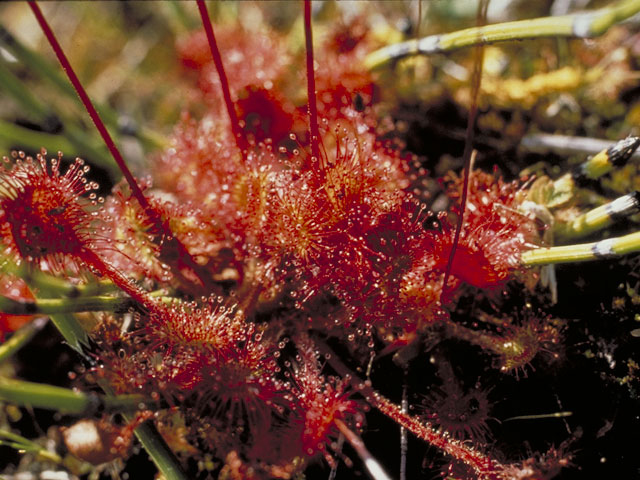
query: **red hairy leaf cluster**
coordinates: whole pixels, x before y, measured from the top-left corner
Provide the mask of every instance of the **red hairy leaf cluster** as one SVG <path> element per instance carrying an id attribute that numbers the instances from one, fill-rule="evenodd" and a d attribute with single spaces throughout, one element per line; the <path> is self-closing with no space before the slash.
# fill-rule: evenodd
<path id="1" fill-rule="evenodd" d="M 334 27 L 318 53 L 315 74 L 320 139 L 307 133 L 307 105 L 300 92 L 300 78 L 291 72 L 296 58 L 280 35 L 266 30 L 248 35 L 239 27 L 221 29 L 218 38 L 245 142 L 238 142 L 224 105 L 221 85 L 204 32 L 194 33 L 177 45 L 182 64 L 195 71 L 206 114 L 196 120 L 186 113 L 171 137 L 171 146 L 157 156 L 152 175 L 139 182 L 149 206 L 141 205 L 125 184 L 117 185 L 102 206 L 95 196 L 96 185 L 85 180 L 82 160 L 77 160 L 61 175 L 61 156 L 50 162 L 18 154 L 13 166 L 0 169 L 0 240 L 17 260 L 82 281 L 92 274 L 109 279 L 138 304 L 132 311 L 101 314 L 93 334 L 96 365 L 83 381 L 109 385 L 118 394 L 141 393 L 161 403 L 163 412 L 158 414 L 165 438 L 178 452 L 204 452 L 220 461 L 219 474 L 235 478 L 291 478 L 312 459 L 325 457 L 332 465 L 343 429 L 362 430 L 368 403 L 439 450 L 481 478 L 497 478 L 515 465 L 504 465 L 463 441 L 485 439 L 490 408 L 487 391 L 464 388 L 451 369 L 440 375 L 443 384 L 425 402 L 430 410 L 419 418 L 401 410 L 371 388 L 320 355 L 316 342 L 340 342 L 363 376 L 370 357 L 390 352 L 412 361 L 411 348 L 419 350 L 452 337 L 470 343 L 497 357 L 496 366 L 503 372 L 522 370 L 540 350 L 557 341 L 559 329 L 544 320 L 496 321 L 469 329 L 453 316 L 462 298 L 490 298 L 511 282 L 522 282 L 530 273 L 521 266 L 520 253 L 541 244 L 537 223 L 521 210 L 526 187 L 480 171 L 472 171 L 466 205 L 458 205 L 463 182 L 451 174 L 445 191 L 453 208 L 434 214 L 412 192 L 413 160 L 397 146 L 379 137 L 376 78 L 358 65 L 372 45 L 360 17 L 348 24 Z M 175 278 L 182 253 L 175 245 L 182 245 L 200 269 L 202 286 Z M 455 218 L 465 212 L 459 243 L 454 246 Z M 156 219 L 162 219 L 168 227 L 160 232 Z M 452 248 L 458 249 L 447 275 Z"/>
<path id="2" fill-rule="evenodd" d="M 62 153 L 49 164 L 44 150 L 37 158 L 37 162 L 22 152 L 13 154 L 17 160 L 13 168 L 3 166 L 0 172 L 2 187 L 0 199 L 0 215 L 3 243 L 18 258 L 22 258 L 34 262 L 45 262 L 47 269 L 62 270 L 65 266 L 65 260 L 72 258 L 77 261 L 83 261 L 89 250 L 88 243 L 97 241 L 92 229 L 92 217 L 85 209 L 86 200 L 80 195 L 97 188 L 97 184 L 87 183 L 84 177 L 85 169 L 83 160 L 77 160 L 62 176 L 60 172 Z M 4 157 L 5 165 L 9 164 L 9 159 Z M 95 200 L 95 193 L 90 194 Z"/>

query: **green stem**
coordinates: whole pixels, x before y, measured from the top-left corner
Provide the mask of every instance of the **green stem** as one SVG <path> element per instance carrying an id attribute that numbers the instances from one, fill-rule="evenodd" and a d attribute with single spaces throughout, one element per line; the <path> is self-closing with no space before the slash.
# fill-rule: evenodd
<path id="1" fill-rule="evenodd" d="M 81 354 L 83 354 L 83 345 L 87 345 L 89 338 L 87 333 L 80 324 L 74 315 L 70 313 L 60 313 L 50 315 L 51 320 L 63 336 L 66 342 L 74 349 Z M 40 285 L 39 294 L 46 296 L 51 296 L 55 293 L 44 286 Z"/>
<path id="2" fill-rule="evenodd" d="M 72 314 L 58 314 L 49 316 L 51 320 L 63 336 L 66 342 L 75 350 L 80 353 L 83 353 L 83 345 L 88 345 L 88 335 L 76 319 Z"/>
<path id="3" fill-rule="evenodd" d="M 92 415 L 102 411 L 117 412 L 133 412 L 157 406 L 157 402 L 152 401 L 141 395 L 121 395 L 117 396 L 101 395 L 94 393 L 86 393 L 60 387 L 0 377 L 0 400 L 19 405 L 60 411 L 83 416 Z"/>
<path id="4" fill-rule="evenodd" d="M 79 151 L 76 150 L 70 141 L 57 135 L 34 131 L 0 119 L 0 140 L 9 145 L 16 146 L 17 144 L 33 151 L 39 152 L 42 147 L 46 145 L 49 150 L 56 151 L 63 151 L 73 155 L 79 155 Z"/>
<path id="5" fill-rule="evenodd" d="M 91 144 L 86 134 L 76 129 L 65 126 L 63 138 L 58 134 L 51 134 L 28 129 L 0 119 L 0 141 L 4 141 L 5 145 L 16 146 L 38 152 L 45 146 L 49 151 L 62 151 L 71 156 L 89 156 L 94 163 L 107 170 L 112 178 L 119 178 L 120 174 L 118 170 L 104 150 Z"/>
<path id="6" fill-rule="evenodd" d="M 170 19 L 174 25 L 178 25 L 180 29 L 180 33 L 194 31 L 198 27 L 199 23 L 189 16 L 182 3 L 180 0 L 170 0 L 166 5 L 168 6 L 170 15 L 167 15 L 169 21 Z"/>
<path id="7" fill-rule="evenodd" d="M 0 295 L 0 312 L 12 315 L 26 315 L 39 314 L 48 315 L 62 313 L 84 312 L 95 311 L 125 311 L 137 305 L 137 302 L 128 297 L 100 296 L 85 296 L 73 298 L 40 298 L 36 301 L 30 301 L 14 300 L 4 296 Z M 170 303 L 176 299 L 169 297 L 161 297 L 159 300 L 165 303 Z"/>
<path id="8" fill-rule="evenodd" d="M 24 280 L 27 285 L 37 290 L 47 291 L 52 296 L 62 296 L 70 298 L 76 298 L 82 296 L 101 295 L 107 293 L 120 292 L 119 288 L 109 280 L 96 281 L 81 285 L 74 285 L 65 280 L 40 271 L 30 267 L 28 263 L 24 262 L 18 265 L 5 257 L 0 257 L 0 272 L 16 276 Z"/>
<path id="9" fill-rule="evenodd" d="M 128 298 L 124 298 L 108 296 L 95 296 L 74 298 L 50 299 L 41 298 L 36 301 L 20 301 L 0 296 L 0 312 L 12 315 L 49 314 L 95 311 L 113 311 L 126 309 L 135 305 L 135 302 Z"/>
<path id="10" fill-rule="evenodd" d="M 137 427 L 134 431 L 134 433 L 145 449 L 158 469 L 163 475 L 166 480 L 188 480 L 186 474 L 183 470 L 177 458 L 151 421 L 146 421 Z M 113 390 L 109 384 L 103 380 L 99 380 L 98 383 L 105 393 L 107 397 L 113 396 Z M 131 422 L 133 418 L 125 413 L 123 415 L 126 421 Z"/>
<path id="11" fill-rule="evenodd" d="M 42 446 L 17 434 L 7 431 L 0 430 L 0 445 L 5 445 L 20 451 L 23 452 L 29 452 L 37 454 L 41 458 L 61 465 L 63 461 L 60 456 L 47 450 Z"/>
<path id="12" fill-rule="evenodd" d="M 564 263 L 572 263 L 610 258 L 640 251 L 640 232 L 636 232 L 625 236 L 603 240 L 592 243 L 573 245 L 533 249 L 522 253 L 521 258 L 521 264 L 528 266 Z"/>
<path id="13" fill-rule="evenodd" d="M 561 16 L 540 18 L 502 23 L 478 27 L 473 27 L 450 33 L 430 36 L 391 45 L 373 52 L 366 57 L 364 64 L 366 69 L 375 69 L 392 60 L 411 55 L 422 54 L 428 55 L 436 53 L 446 52 L 475 45 L 484 45 L 498 42 L 547 37 L 564 37 L 589 38 L 601 35 L 614 25 L 640 12 L 640 0 L 623 0 L 614 5 L 598 10 Z"/>
<path id="14" fill-rule="evenodd" d="M 33 118 L 45 126 L 51 122 L 60 123 L 63 127 L 61 134 L 69 140 L 69 147 L 64 150 L 68 153 L 72 151 L 78 152 L 82 155 L 89 155 L 94 162 L 110 170 L 110 174 L 115 178 L 119 178 L 119 172 L 113 166 L 110 157 L 104 149 L 95 145 L 91 140 L 88 135 L 70 121 L 64 121 L 53 113 L 50 109 L 37 99 L 14 74 L 10 71 L 5 62 L 0 60 L 0 86 L 6 90 L 23 108 L 30 118 Z M 42 146 L 52 149 L 51 142 L 37 144 L 32 130 L 23 128 L 18 136 L 15 130 L 11 133 L 15 134 L 9 141 L 24 143 L 38 152 Z"/>
<path id="15" fill-rule="evenodd" d="M 153 461 L 156 466 L 163 475 L 165 480 L 188 480 L 187 475 L 181 467 L 179 461 L 151 421 L 146 421 L 135 429 L 134 433 Z"/>
<path id="16" fill-rule="evenodd" d="M 61 74 L 39 55 L 25 46 L 8 31 L 4 26 L 0 25 L 0 42 L 6 47 L 8 51 L 24 64 L 44 78 L 48 79 L 50 83 L 54 84 L 59 91 L 70 97 L 74 97 L 75 93 L 72 87 Z"/>

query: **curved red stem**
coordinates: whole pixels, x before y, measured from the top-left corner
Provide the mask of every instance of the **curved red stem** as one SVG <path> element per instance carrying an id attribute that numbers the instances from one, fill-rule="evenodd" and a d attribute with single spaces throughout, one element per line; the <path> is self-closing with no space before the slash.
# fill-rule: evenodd
<path id="1" fill-rule="evenodd" d="M 236 143 L 241 151 L 246 149 L 246 141 L 239 122 L 231 96 L 229 84 L 224 68 L 221 55 L 218 47 L 213 28 L 204 0 L 198 0 L 197 3 L 199 11 L 206 34 L 208 42 L 215 66 L 219 76 L 224 100 L 231 124 L 231 127 Z"/>
<path id="2" fill-rule="evenodd" d="M 125 162 L 107 129 L 68 60 L 57 39 L 47 22 L 39 7 L 35 1 L 29 1 L 28 3 L 55 54 L 86 109 L 93 122 L 103 139 L 106 145 L 130 187 L 134 196 L 143 208 L 151 208 L 143 193 Z"/>
<path id="3" fill-rule="evenodd" d="M 310 127 L 311 143 L 311 150 L 313 158 L 320 159 L 319 142 L 320 137 L 319 132 L 318 115 L 316 97 L 314 66 L 313 37 L 311 19 L 311 0 L 305 0 L 304 5 L 304 15 L 306 54 L 307 88 L 308 92 L 308 107 Z"/>
<path id="4" fill-rule="evenodd" d="M 474 130 L 478 107 L 477 101 L 481 84 L 484 53 L 483 45 L 478 45 L 475 50 L 475 54 L 471 97 L 472 101 L 467 122 L 465 137 L 465 143 L 463 155 L 464 167 L 460 214 L 457 223 L 452 246 L 444 276 L 442 289 L 441 298 L 446 297 L 448 280 L 451 274 L 456 251 L 460 240 L 461 232 L 464 222 L 469 183 L 471 174 L 471 163 L 474 135 Z M 478 25 L 484 25 L 486 18 L 488 3 L 489 2 L 485 0 L 478 5 Z"/>
<path id="5" fill-rule="evenodd" d="M 162 243 L 164 248 L 174 248 L 178 255 L 178 260 L 182 262 L 197 275 L 202 285 L 207 285 L 206 276 L 200 267 L 194 260 L 181 242 L 173 235 L 167 222 L 163 220 L 161 216 L 149 203 L 130 170 L 89 97 L 67 58 L 56 37 L 45 18 L 38 4 L 34 1 L 29 1 L 28 3 L 55 54 L 86 109 L 131 189 L 132 193 L 144 210 L 146 214 L 153 223 L 158 233 L 162 234 L 166 243 Z"/>

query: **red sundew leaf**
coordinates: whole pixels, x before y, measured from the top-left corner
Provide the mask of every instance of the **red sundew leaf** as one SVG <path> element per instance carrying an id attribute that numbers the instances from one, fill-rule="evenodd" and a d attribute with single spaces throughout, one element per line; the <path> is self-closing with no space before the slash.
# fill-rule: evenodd
<path id="1" fill-rule="evenodd" d="M 187 121 L 177 129 L 174 139 L 174 147 L 165 152 L 159 162 L 163 167 L 156 171 L 159 186 L 170 193 L 174 193 L 179 201 L 194 203 L 202 211 L 203 221 L 215 222 L 223 236 L 230 239 L 237 251 L 245 251 L 250 248 L 264 226 L 271 193 L 276 186 L 290 176 L 286 172 L 287 166 L 280 156 L 276 155 L 269 144 L 259 144 L 255 149 L 241 156 L 231 138 L 223 133 L 226 121 L 220 122 L 219 117 L 207 116 L 201 122 Z"/>
<path id="2" fill-rule="evenodd" d="M 360 255 L 338 265 L 346 273 L 333 280 L 334 289 L 343 299 L 352 316 L 360 319 L 367 323 L 393 328 L 415 329 L 418 323 L 428 323 L 440 306 L 438 294 L 440 290 L 432 280 L 429 266 L 422 268 L 424 254 L 424 230 L 422 224 L 424 213 L 420 206 L 411 201 L 406 201 L 399 210 L 379 216 L 375 225 L 369 225 L 358 232 Z"/>
<path id="3" fill-rule="evenodd" d="M 327 38 L 317 50 L 317 57 L 316 62 L 323 67 L 315 69 L 315 87 L 318 104 L 319 115 L 326 118 L 345 118 L 349 116 L 349 109 L 354 108 L 363 111 L 372 106 L 378 99 L 378 88 L 373 74 L 367 69 L 362 67 L 363 60 L 368 53 L 375 49 L 364 17 L 354 17 L 348 24 L 337 23 L 327 34 Z"/>
<path id="4" fill-rule="evenodd" d="M 107 380 L 116 394 L 123 394 L 133 392 L 144 392 L 152 394 L 155 398 L 158 394 L 158 390 L 154 388 L 153 378 L 155 373 L 152 368 L 154 354 L 148 349 L 121 341 L 117 343 L 101 345 L 101 350 L 95 354 L 100 365 L 89 372 L 100 378 Z"/>
<path id="5" fill-rule="evenodd" d="M 95 218 L 87 210 L 87 206 L 97 205 L 93 191 L 97 189 L 97 184 L 85 181 L 84 174 L 88 169 L 79 158 L 68 168 L 63 176 L 60 172 L 62 154 L 58 153 L 58 158 L 47 162 L 44 151 L 37 156 L 37 161 L 21 153 L 13 155 L 17 160 L 12 169 L 7 166 L 0 167 L 0 182 L 2 189 L 0 196 L 0 231 L 2 242 L 17 258 L 37 262 L 46 268 L 63 269 L 69 259 L 79 271 L 79 264 L 88 257 L 90 248 L 98 245 L 102 239 L 94 233 Z M 87 192 L 92 200 L 82 197 Z M 4 161 L 8 166 L 9 160 L 5 156 Z"/>
<path id="6" fill-rule="evenodd" d="M 98 186 L 93 182 L 87 182 L 84 175 L 88 168 L 81 159 L 77 159 L 64 175 L 60 174 L 61 153 L 48 164 L 44 152 L 37 155 L 37 162 L 21 153 L 16 153 L 17 160 L 12 170 L 5 166 L 0 167 L 0 235 L 9 252 L 14 254 L 18 260 L 24 260 L 35 263 L 45 270 L 63 271 L 70 270 L 76 275 L 88 266 L 97 274 L 106 276 L 146 308 L 154 309 L 154 303 L 145 292 L 133 284 L 120 272 L 104 261 L 97 253 L 111 249 L 106 235 L 97 227 L 100 211 L 97 206 L 102 200 L 96 200 L 94 191 Z M 88 199 L 82 198 L 82 193 L 89 193 Z M 89 207 L 95 208 L 94 212 L 88 212 Z M 10 161 L 5 157 L 6 165 Z"/>
<path id="7" fill-rule="evenodd" d="M 324 68 L 316 74 L 316 88 L 319 105 L 318 109 L 321 116 L 328 118 L 338 119 L 348 117 L 348 110 L 355 107 L 362 111 L 372 106 L 378 97 L 377 86 L 374 82 L 371 73 L 359 66 L 362 58 L 351 58 L 354 56 L 342 54 L 333 58 L 327 56 Z"/>
<path id="8" fill-rule="evenodd" d="M 349 53 L 358 47 L 367 52 L 371 51 L 375 48 L 370 41 L 370 28 L 364 15 L 353 16 L 347 23 L 340 19 L 331 25 L 331 31 L 327 33 L 327 40 L 323 46 L 323 50 L 340 54 Z"/>
<path id="9" fill-rule="evenodd" d="M 499 355 L 493 363 L 503 372 L 511 373 L 518 377 L 522 373 L 525 378 L 527 374 L 527 369 L 533 369 L 531 363 L 535 357 L 544 352 L 553 359 L 559 358 L 558 348 L 561 342 L 561 334 L 562 324 L 553 322 L 552 317 L 524 310 L 518 323 L 506 326 L 494 352 Z"/>
<path id="10" fill-rule="evenodd" d="M 282 93 L 275 89 L 268 89 L 252 85 L 249 85 L 238 93 L 238 99 L 236 103 L 238 114 L 244 124 L 243 130 L 251 142 L 257 143 L 270 139 L 274 144 L 278 145 L 289 142 L 290 132 L 303 132 L 306 126 L 306 118 Z"/>
<path id="11" fill-rule="evenodd" d="M 274 89 L 274 83 L 285 71 L 291 60 L 283 41 L 275 32 L 260 32 L 260 25 L 253 25 L 251 34 L 238 25 L 223 25 L 216 29 L 216 39 L 220 49 L 224 54 L 224 67 L 230 82 L 231 91 L 241 97 L 241 90 L 251 87 L 269 90 Z M 184 65 L 199 71 L 199 85 L 207 102 L 213 105 L 221 104 L 222 100 L 219 77 L 214 65 L 206 35 L 203 29 L 178 40 L 177 47 L 179 56 Z"/>
<path id="12" fill-rule="evenodd" d="M 116 268 L 138 278 L 150 278 L 160 282 L 169 282 L 173 277 L 168 266 L 159 259 L 160 249 L 158 245 L 153 242 L 149 231 L 152 227 L 152 223 L 148 219 L 137 202 L 132 198 L 125 185 L 122 183 L 113 188 L 112 194 L 106 200 L 104 209 L 105 219 L 114 248 L 104 253 L 104 258 Z M 143 190 L 147 190 L 149 182 L 141 181 L 140 185 Z"/>
<path id="13" fill-rule="evenodd" d="M 315 172 L 318 186 L 322 186 L 334 209 L 341 214 L 353 206 L 365 203 L 377 212 L 388 212 L 398 205 L 404 196 L 404 191 L 408 186 L 408 159 L 401 156 L 397 150 L 377 140 L 370 119 L 352 109 L 345 110 L 348 120 L 336 120 L 328 119 L 323 122 L 322 141 L 323 152 L 319 160 L 319 165 L 308 164 L 304 166 Z"/>
<path id="14" fill-rule="evenodd" d="M 536 222 L 528 215 L 517 211 L 523 200 L 523 189 L 518 182 L 506 183 L 501 179 L 480 171 L 475 171 L 471 173 L 465 220 L 455 258 L 451 267 L 451 274 L 461 280 L 478 288 L 491 289 L 499 288 L 512 278 L 514 273 L 523 270 L 519 260 L 521 252 L 541 243 Z M 442 233 L 434 233 L 433 249 L 435 262 L 434 268 L 440 270 L 446 262 L 452 246 L 452 229 L 443 216 Z M 455 178 L 449 195 L 454 199 L 459 198 L 460 181 Z"/>
<path id="15" fill-rule="evenodd" d="M 158 167 L 154 172 L 154 184 L 165 191 L 175 194 L 181 200 L 191 201 L 196 200 L 205 205 L 217 202 L 222 203 L 223 191 L 229 190 L 230 180 L 242 166 L 243 161 L 233 139 L 229 134 L 229 121 L 222 109 L 213 110 L 201 120 L 197 121 L 186 115 L 176 127 L 171 139 L 171 147 L 155 160 Z"/>
<path id="16" fill-rule="evenodd" d="M 162 359 L 157 379 L 164 384 L 162 390 L 170 396 L 194 391 L 198 398 L 197 402 L 216 416 L 237 422 L 247 417 L 253 426 L 269 417 L 270 402 L 277 400 L 279 387 L 273 377 L 276 367 L 274 354 L 277 349 L 264 340 L 256 325 L 246 322 L 243 312 L 233 307 L 212 301 L 201 305 L 194 302 L 166 306 L 161 315 L 154 314 L 146 321 L 144 335 L 152 350 L 159 351 Z"/>
<path id="17" fill-rule="evenodd" d="M 306 269 L 309 291 L 317 291 L 332 283 L 338 270 L 348 278 L 356 276 L 370 277 L 370 271 L 361 271 L 357 265 L 372 253 L 360 251 L 368 248 L 361 238 L 378 223 L 381 216 L 397 208 L 405 195 L 403 189 L 409 184 L 405 174 L 406 162 L 397 153 L 378 144 L 365 123 L 356 120 L 354 124 L 337 133 L 326 133 L 323 137 L 324 150 L 319 165 L 314 165 L 310 158 L 305 158 L 301 172 L 289 181 L 277 184 L 267 209 L 268 220 L 259 237 L 268 252 L 290 260 L 295 268 Z M 328 124 L 327 128 L 339 128 L 338 124 Z"/>
<path id="18" fill-rule="evenodd" d="M 317 356 L 308 340 L 298 341 L 298 347 L 300 354 L 296 363 L 293 367 L 293 407 L 296 418 L 292 432 L 298 431 L 300 436 L 297 445 L 303 455 L 311 457 L 319 453 L 329 456 L 327 447 L 339 432 L 334 422 L 336 419 L 347 420 L 353 417 L 358 411 L 358 404 L 350 398 L 348 384 L 333 377 L 325 378 L 320 372 Z M 294 426 L 299 423 L 299 430 Z"/>
<path id="19" fill-rule="evenodd" d="M 281 186 L 271 198 L 267 221 L 259 239 L 267 254 L 279 259 L 276 263 L 282 265 L 282 276 L 293 270 L 294 278 L 303 279 L 300 297 L 308 298 L 321 292 L 332 292 L 341 299 L 352 320 L 358 318 L 369 324 L 382 323 L 387 328 L 408 328 L 412 331 L 438 317 L 441 310 L 439 276 L 432 272 L 437 263 L 428 249 L 431 245 L 431 235 L 425 232 L 422 223 L 426 217 L 422 209 L 403 191 L 408 184 L 405 161 L 394 151 L 376 142 L 366 123 L 354 115 L 355 124 L 350 125 L 349 131 L 325 135 L 325 150 L 321 159 L 327 166 L 324 174 L 305 165 L 302 174 Z M 335 144 L 327 148 L 329 141 Z"/>
<path id="20" fill-rule="evenodd" d="M 220 305 L 213 300 L 203 305 L 193 302 L 188 303 L 180 302 L 165 306 L 158 313 L 151 316 L 146 325 L 147 332 L 162 345 L 167 342 L 184 345 L 191 345 L 200 347 L 221 359 L 227 357 L 235 348 L 235 342 L 246 340 L 248 326 L 244 321 L 244 317 L 241 311 L 237 311 L 235 306 Z"/>
<path id="21" fill-rule="evenodd" d="M 122 184 L 115 187 L 104 208 L 105 218 L 115 249 L 105 252 L 104 258 L 116 268 L 140 278 L 149 278 L 161 283 L 176 283 L 167 263 L 177 261 L 166 250 L 163 255 L 160 247 L 152 235 L 153 225 L 139 205 L 127 191 L 126 185 Z M 175 235 L 199 264 L 209 267 L 212 275 L 219 274 L 222 268 L 226 268 L 224 250 L 231 248 L 231 242 L 212 219 L 213 215 L 206 215 L 204 210 L 195 206 L 189 202 L 174 203 L 175 198 L 170 194 L 158 191 L 149 191 L 150 181 L 141 181 L 141 185 L 153 208 L 168 220 L 169 225 Z M 172 252 L 175 257 L 178 252 Z"/>
<path id="22" fill-rule="evenodd" d="M 431 387 L 429 392 L 422 402 L 425 408 L 424 418 L 447 431 L 455 438 L 462 441 L 471 439 L 475 444 L 485 443 L 490 433 L 488 421 L 493 419 L 490 415 L 492 405 L 488 398 L 492 388 L 485 389 L 477 382 L 471 387 L 465 388 L 462 383 L 456 376 L 452 367 L 444 358 L 437 358 L 435 362 L 438 369 L 438 376 L 441 381 L 440 385 Z"/>

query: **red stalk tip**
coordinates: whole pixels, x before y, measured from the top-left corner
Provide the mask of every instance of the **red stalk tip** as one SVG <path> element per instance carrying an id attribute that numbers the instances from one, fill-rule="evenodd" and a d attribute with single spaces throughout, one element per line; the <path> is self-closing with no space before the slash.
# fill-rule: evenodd
<path id="1" fill-rule="evenodd" d="M 204 0 L 198 0 L 197 3 L 200 14 L 216 69 L 220 78 L 221 88 L 223 94 L 224 100 L 231 124 L 231 128 L 238 148 L 242 151 L 246 149 L 246 139 L 240 127 L 239 121 L 236 113 L 234 104 L 231 98 L 229 83 L 225 72 L 221 56 L 215 36 L 212 23 L 210 19 L 206 5 Z"/>
<path id="2" fill-rule="evenodd" d="M 311 20 L 311 0 L 305 0 L 304 5 L 304 15 L 306 54 L 307 86 L 308 92 L 308 107 L 310 127 L 311 143 L 311 148 L 312 156 L 318 159 L 320 158 L 319 143 L 320 136 L 319 131 L 315 81 L 314 66 L 313 39 Z"/>

